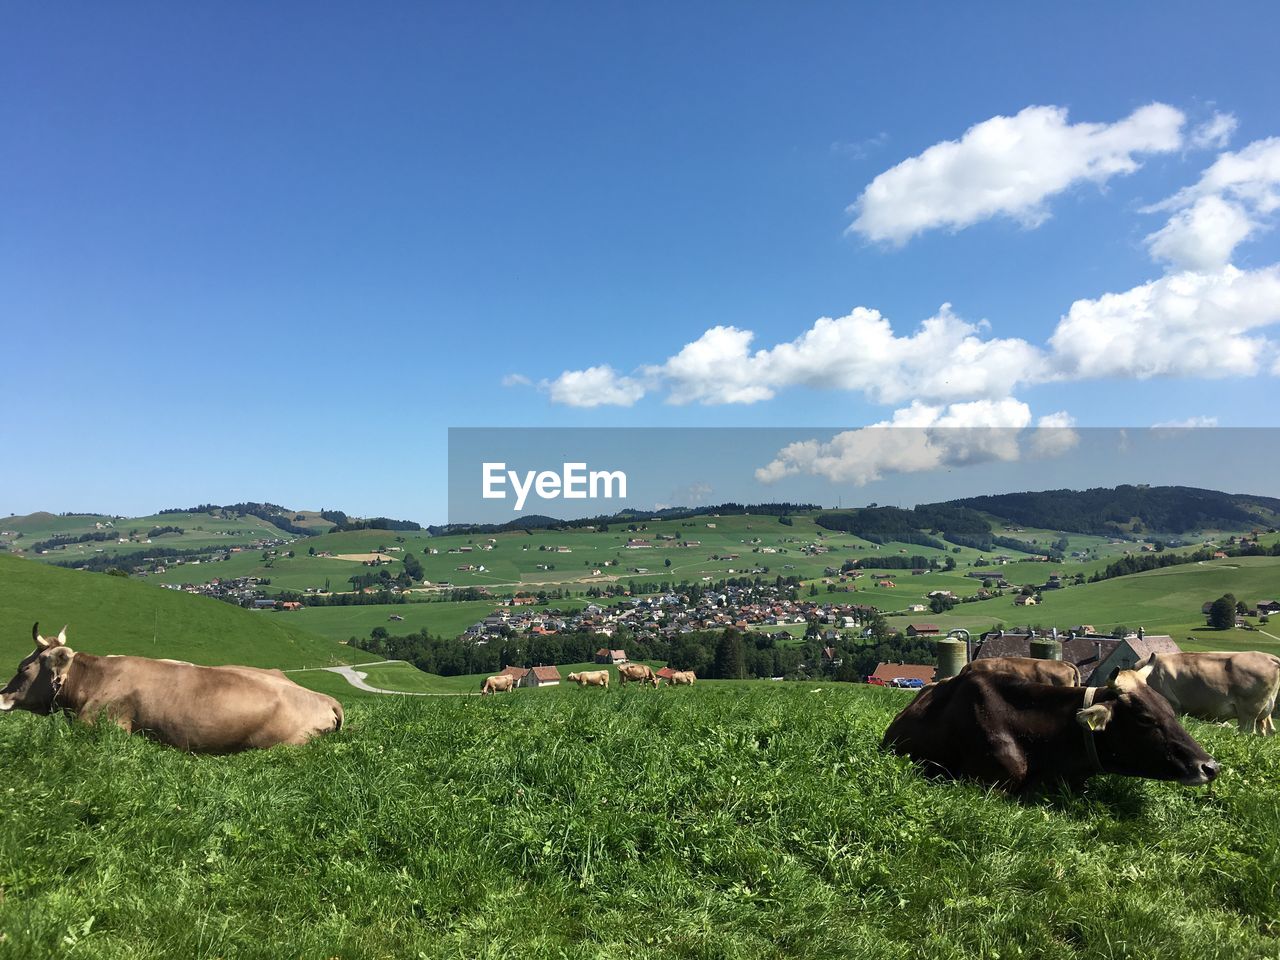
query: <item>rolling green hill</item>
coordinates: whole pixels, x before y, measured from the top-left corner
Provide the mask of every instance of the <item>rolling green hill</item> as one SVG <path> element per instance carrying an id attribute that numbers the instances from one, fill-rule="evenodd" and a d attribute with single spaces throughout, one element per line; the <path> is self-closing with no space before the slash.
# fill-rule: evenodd
<path id="1" fill-rule="evenodd" d="M 346 662 L 361 652 L 294 627 L 283 613 L 250 611 L 219 601 L 185 594 L 114 576 L 62 569 L 17 558 L 0 556 L 0 671 L 7 671 L 32 651 L 31 624 L 39 620 L 43 633 L 57 632 L 64 623 L 69 624 L 68 639 L 73 648 L 97 654 L 126 654 L 181 659 L 204 664 L 238 664 L 267 667 L 301 667 Z"/>

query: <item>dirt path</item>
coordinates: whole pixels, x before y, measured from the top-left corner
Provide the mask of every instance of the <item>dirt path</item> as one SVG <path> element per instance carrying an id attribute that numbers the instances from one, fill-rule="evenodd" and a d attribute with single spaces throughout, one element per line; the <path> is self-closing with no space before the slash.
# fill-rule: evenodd
<path id="1" fill-rule="evenodd" d="M 406 662 L 398 660 L 385 660 L 358 664 L 289 670 L 284 672 L 289 673 L 311 672 L 318 670 L 334 673 L 344 678 L 350 685 L 362 691 L 380 694 L 412 696 L 471 696 L 479 694 L 468 692 L 450 692 L 434 693 L 419 691 L 392 690 L 373 686 L 366 682 L 368 674 L 361 672 L 356 668 L 396 664 Z"/>

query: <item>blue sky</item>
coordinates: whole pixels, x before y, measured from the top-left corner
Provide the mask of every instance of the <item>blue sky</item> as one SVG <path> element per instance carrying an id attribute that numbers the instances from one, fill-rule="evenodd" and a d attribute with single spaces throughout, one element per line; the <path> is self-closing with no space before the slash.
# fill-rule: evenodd
<path id="1" fill-rule="evenodd" d="M 1229 426 L 1275 426 L 1275 326 L 1279 320 L 1272 139 L 1280 136 L 1273 5 L 1167 4 L 988 5 L 977 11 L 952 5 L 480 4 L 222 4 L 205 7 L 124 3 L 0 7 L 9 52 L 0 64 L 4 213 L 0 220 L 0 314 L 9 391 L 0 513 L 82 509 L 135 513 L 196 502 L 253 499 L 436 521 L 445 516 L 447 428 L 462 426 L 867 426 L 912 409 L 911 423 L 977 425 L 1135 426 L 1195 420 Z M 822 317 L 847 318 L 860 308 L 884 317 L 886 360 L 858 342 L 866 324 L 835 328 L 838 351 L 796 342 Z M 908 339 L 947 302 L 943 335 L 916 349 Z M 986 122 L 1008 117 L 993 158 Z M 851 503 L 859 492 L 838 470 L 830 482 Z M 905 210 L 927 193 L 930 206 L 908 227 Z M 688 363 L 670 364 L 691 342 L 706 346 Z M 814 462 L 790 458 L 785 469 L 814 476 Z M 1096 341 L 1122 327 L 1128 343 Z"/>

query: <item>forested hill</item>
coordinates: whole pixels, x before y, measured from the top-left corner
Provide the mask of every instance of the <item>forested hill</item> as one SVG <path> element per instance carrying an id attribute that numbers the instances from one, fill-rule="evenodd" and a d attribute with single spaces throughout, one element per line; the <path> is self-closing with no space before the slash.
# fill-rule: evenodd
<path id="1" fill-rule="evenodd" d="M 1124 485 L 1113 488 L 1095 488 L 1079 491 L 1067 489 L 982 496 L 920 506 L 921 511 L 942 507 L 965 508 L 990 514 L 1019 525 L 1098 535 L 1139 534 L 1146 532 L 1181 533 L 1203 529 L 1240 529 L 1255 526 L 1273 527 L 1280 518 L 1280 499 L 1253 495 L 1232 494 L 1183 486 L 1140 486 Z"/>

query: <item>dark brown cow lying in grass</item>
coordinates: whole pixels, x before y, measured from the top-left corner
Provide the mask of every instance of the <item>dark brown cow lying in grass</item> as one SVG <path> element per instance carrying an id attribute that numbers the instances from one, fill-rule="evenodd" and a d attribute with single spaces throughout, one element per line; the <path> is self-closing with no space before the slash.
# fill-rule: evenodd
<path id="1" fill-rule="evenodd" d="M 1076 787 L 1095 774 L 1106 773 L 1202 785 L 1216 778 L 1219 766 L 1181 726 L 1166 700 L 1129 673 L 1121 673 L 1110 687 L 1066 687 L 1026 682 L 1003 673 L 967 673 L 923 690 L 892 722 L 883 738 L 883 747 L 914 759 L 932 773 L 955 779 L 975 780 L 1017 793 L 1031 791 L 1057 781 Z"/>
<path id="2" fill-rule="evenodd" d="M 303 744 L 317 735 L 338 730 L 343 722 L 343 708 L 335 698 L 298 686 L 279 671 L 236 666 L 211 667 L 173 661 L 127 656 L 97 656 L 72 650 L 66 644 L 66 627 L 53 639 L 39 635 L 38 624 L 32 627 L 36 650 L 19 664 L 18 673 L 0 693 L 0 712 L 19 709 L 45 715 L 60 710 L 90 721 L 104 716 L 128 732 L 139 732 L 177 748 L 202 753 L 227 753 L 282 744 Z"/>
<path id="3" fill-rule="evenodd" d="M 515 677 L 509 674 L 489 676 L 482 684 L 481 694 L 486 695 L 501 692 L 510 692 L 514 689 L 515 681 Z"/>
<path id="4" fill-rule="evenodd" d="M 659 680 L 651 668 L 644 664 L 629 663 L 617 666 L 620 685 L 630 682 L 648 683 L 656 688 L 659 684 Z"/>
<path id="5" fill-rule="evenodd" d="M 1018 657 L 988 657 L 975 660 L 963 667 L 960 673 L 1001 673 L 1020 678 L 1026 681 L 1063 686 L 1079 686 L 1081 682 L 1080 671 L 1076 665 L 1068 661 Z"/>

